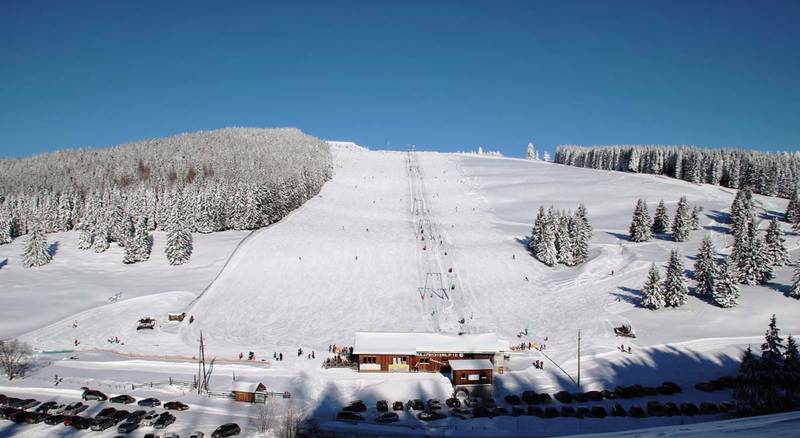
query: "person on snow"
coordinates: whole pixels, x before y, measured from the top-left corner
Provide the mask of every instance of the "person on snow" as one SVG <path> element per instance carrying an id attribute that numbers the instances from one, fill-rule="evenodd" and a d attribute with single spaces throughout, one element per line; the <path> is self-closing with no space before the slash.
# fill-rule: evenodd
<path id="1" fill-rule="evenodd" d="M 193 323 L 195 319 L 194 315 L 191 315 L 189 321 L 190 325 L 191 324 Z"/>
<path id="2" fill-rule="evenodd" d="M 315 353 L 312 349 L 311 358 L 314 359 L 315 359 Z"/>
<path id="3" fill-rule="evenodd" d="M 279 361 L 282 361 L 283 360 L 283 356 L 282 352 L 280 353 L 279 354 Z"/>
<path id="4" fill-rule="evenodd" d="M 240 352 L 239 356 L 239 360 L 242 360 L 243 358 L 243 352 Z"/>

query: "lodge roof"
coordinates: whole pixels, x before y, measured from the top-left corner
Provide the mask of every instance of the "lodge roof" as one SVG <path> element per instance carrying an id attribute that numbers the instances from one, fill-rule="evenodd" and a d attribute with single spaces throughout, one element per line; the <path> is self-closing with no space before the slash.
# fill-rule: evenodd
<path id="1" fill-rule="evenodd" d="M 487 359 L 467 359 L 463 360 L 449 360 L 448 362 L 452 370 L 456 371 L 461 370 L 480 370 L 493 369 L 493 364 Z"/>
<path id="2" fill-rule="evenodd" d="M 356 332 L 353 354 L 393 354 L 412 355 L 425 352 L 430 353 L 493 353 L 509 350 L 509 345 L 507 341 L 499 340 L 495 333 L 469 334 L 423 333 L 405 332 Z"/>

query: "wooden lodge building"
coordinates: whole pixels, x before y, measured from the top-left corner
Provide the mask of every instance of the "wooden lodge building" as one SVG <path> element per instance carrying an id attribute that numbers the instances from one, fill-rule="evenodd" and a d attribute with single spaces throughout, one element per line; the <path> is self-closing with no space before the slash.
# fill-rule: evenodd
<path id="1" fill-rule="evenodd" d="M 231 394 L 236 401 L 240 401 L 254 403 L 263 403 L 266 398 L 266 389 L 265 385 L 259 382 L 251 382 L 235 381 L 231 389 Z"/>

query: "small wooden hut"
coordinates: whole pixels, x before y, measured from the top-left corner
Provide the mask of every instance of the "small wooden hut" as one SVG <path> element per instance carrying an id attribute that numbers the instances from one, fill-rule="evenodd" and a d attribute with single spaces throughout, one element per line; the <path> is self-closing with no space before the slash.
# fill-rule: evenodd
<path id="1" fill-rule="evenodd" d="M 259 382 L 244 382 L 238 381 L 234 383 L 231 391 L 234 399 L 240 401 L 253 403 L 257 401 L 257 399 L 263 398 L 266 394 L 266 388 L 264 384 Z"/>

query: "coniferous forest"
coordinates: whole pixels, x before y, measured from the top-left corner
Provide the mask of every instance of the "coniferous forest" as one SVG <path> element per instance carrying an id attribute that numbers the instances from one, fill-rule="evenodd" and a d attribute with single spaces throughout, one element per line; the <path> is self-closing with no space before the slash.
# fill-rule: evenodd
<path id="1" fill-rule="evenodd" d="M 559 145 L 557 150 L 554 162 L 571 166 L 662 175 L 696 183 L 706 183 L 738 189 L 748 187 L 757 194 L 790 198 L 800 182 L 800 152 L 787 152 L 773 153 L 729 148 L 715 149 L 681 146 L 641 145 L 618 145 L 598 147 L 590 147 L 571 145 Z"/>
<path id="2" fill-rule="evenodd" d="M 147 233 L 153 230 L 169 231 L 176 242 L 186 241 L 185 233 L 256 229 L 274 223 L 315 195 L 332 175 L 331 154 L 327 143 L 293 128 L 264 129 L 246 128 L 227 128 L 143 141 L 102 149 L 72 149 L 18 159 L 0 159 L 0 236 L 0 244 L 31 232 L 52 232 L 74 230 L 80 231 L 79 248 L 103 252 L 111 241 L 133 249 L 126 254 L 126 262 L 144 261 L 149 253 Z M 185 255 L 175 256 L 179 263 Z"/>

